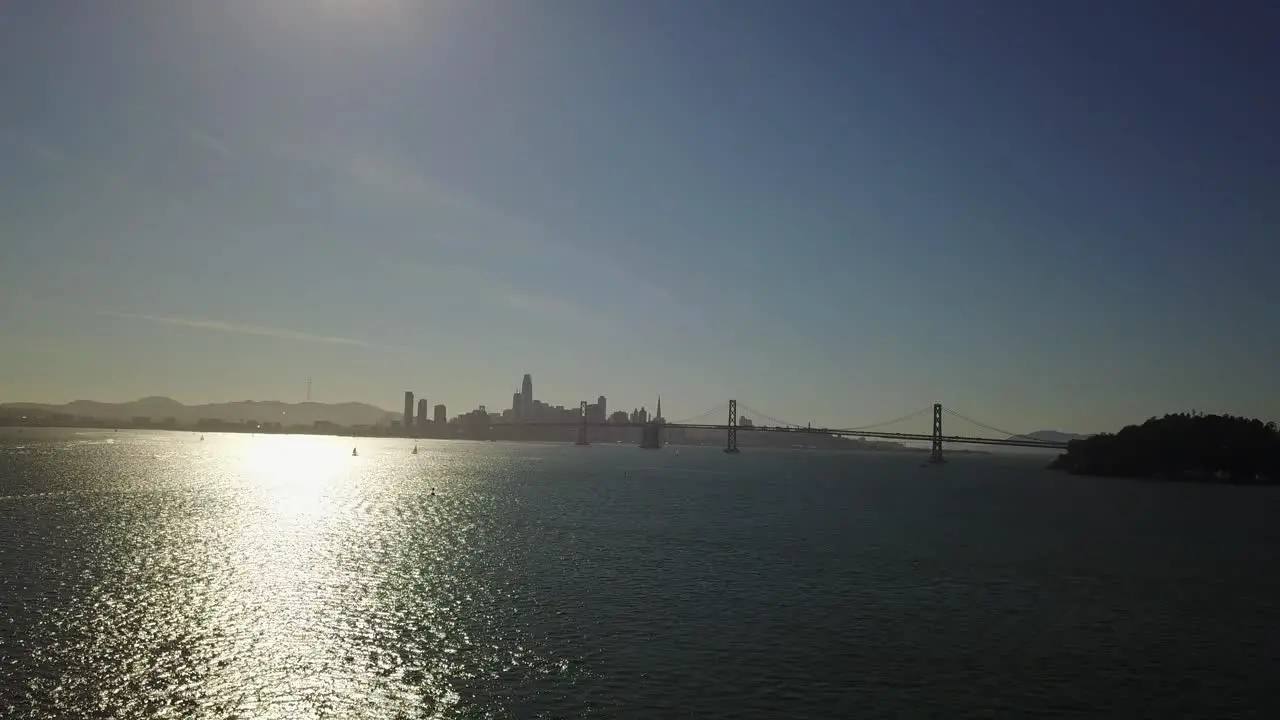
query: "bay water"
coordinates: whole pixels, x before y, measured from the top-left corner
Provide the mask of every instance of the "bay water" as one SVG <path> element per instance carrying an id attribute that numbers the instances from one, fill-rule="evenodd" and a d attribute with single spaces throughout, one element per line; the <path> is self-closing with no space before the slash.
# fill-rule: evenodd
<path id="1" fill-rule="evenodd" d="M 736 456 L 705 448 L 419 441 L 360 438 L 14 429 L 0 432 L 0 718 L 500 718 L 1277 717 L 1280 661 L 1280 490 L 1072 477 L 1043 470 L 1045 455 L 956 455 L 944 466 L 924 466 L 922 454 L 747 450 Z"/>

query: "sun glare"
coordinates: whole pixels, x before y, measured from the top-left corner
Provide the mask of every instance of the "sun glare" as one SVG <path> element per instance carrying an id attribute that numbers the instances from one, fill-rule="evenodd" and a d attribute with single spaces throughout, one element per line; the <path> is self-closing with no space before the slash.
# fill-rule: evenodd
<path id="1" fill-rule="evenodd" d="M 323 514 L 348 466 L 342 445 L 333 439 L 307 436 L 284 436 L 264 437 L 251 438 L 243 456 L 243 470 L 251 487 L 270 498 L 269 504 L 279 515 L 281 520 Z"/>

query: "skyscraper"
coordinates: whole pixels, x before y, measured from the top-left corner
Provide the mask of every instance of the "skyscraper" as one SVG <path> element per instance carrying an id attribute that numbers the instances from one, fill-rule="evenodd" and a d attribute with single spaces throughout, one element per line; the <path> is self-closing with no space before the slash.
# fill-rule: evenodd
<path id="1" fill-rule="evenodd" d="M 442 426 L 447 422 L 446 406 L 442 404 L 438 404 L 434 406 L 434 421 L 437 425 Z"/>
<path id="2" fill-rule="evenodd" d="M 522 416 L 522 394 L 516 391 L 513 395 L 511 408 L 514 418 L 518 421 Z"/>
<path id="3" fill-rule="evenodd" d="M 403 427 L 407 429 L 412 427 L 413 423 L 414 401 L 414 395 L 413 391 L 405 391 L 404 398 L 403 423 Z"/>
<path id="4" fill-rule="evenodd" d="M 533 397 L 533 387 L 531 374 L 525 374 L 523 378 L 521 389 L 521 407 L 526 417 L 532 417 L 534 408 Z"/>
<path id="5" fill-rule="evenodd" d="M 417 401 L 417 412 L 416 425 L 420 428 L 424 428 L 429 420 L 428 414 L 429 410 L 428 400 L 426 398 L 422 398 Z"/>
<path id="6" fill-rule="evenodd" d="M 605 396 L 598 396 L 597 403 L 599 407 L 598 413 L 602 423 L 608 416 L 606 398 Z"/>

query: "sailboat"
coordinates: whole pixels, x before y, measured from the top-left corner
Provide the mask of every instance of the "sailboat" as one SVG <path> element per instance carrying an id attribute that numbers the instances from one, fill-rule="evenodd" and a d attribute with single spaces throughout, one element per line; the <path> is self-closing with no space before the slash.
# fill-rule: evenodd
<path id="1" fill-rule="evenodd" d="M 414 455 L 418 454 L 418 445 L 415 443 L 411 454 L 415 454 Z"/>
<path id="2" fill-rule="evenodd" d="M 353 457 L 358 456 L 358 454 L 357 450 L 354 446 L 351 454 Z"/>

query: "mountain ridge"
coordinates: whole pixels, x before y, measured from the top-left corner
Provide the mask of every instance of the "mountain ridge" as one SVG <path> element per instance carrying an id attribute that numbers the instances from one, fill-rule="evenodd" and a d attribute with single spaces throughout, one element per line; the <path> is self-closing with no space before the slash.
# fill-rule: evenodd
<path id="1" fill-rule="evenodd" d="M 54 413 L 106 420 L 130 420 L 137 417 L 148 417 L 157 422 L 170 417 L 182 424 L 195 423 L 203 418 L 230 421 L 279 422 L 287 425 L 310 424 L 320 421 L 346 426 L 375 425 L 400 418 L 398 414 L 365 403 L 349 402 L 330 404 L 314 402 L 290 403 L 276 400 L 256 401 L 252 400 L 188 405 L 164 396 L 149 396 L 138 400 L 120 403 L 111 403 L 88 400 L 77 400 L 61 404 L 22 402 L 0 403 L 0 412 L 24 411 L 38 413 Z"/>
<path id="2" fill-rule="evenodd" d="M 1029 438 L 1046 442 L 1065 443 L 1075 440 L 1091 437 L 1089 434 L 1082 434 L 1070 433 L 1054 430 L 1039 430 L 1019 435 L 1011 436 L 1007 439 L 1014 440 L 1026 439 Z"/>

